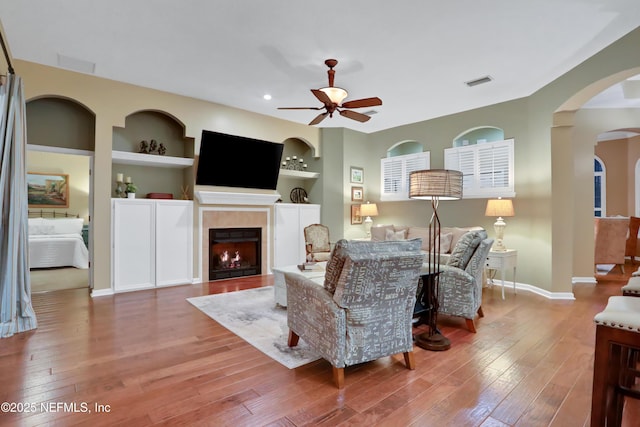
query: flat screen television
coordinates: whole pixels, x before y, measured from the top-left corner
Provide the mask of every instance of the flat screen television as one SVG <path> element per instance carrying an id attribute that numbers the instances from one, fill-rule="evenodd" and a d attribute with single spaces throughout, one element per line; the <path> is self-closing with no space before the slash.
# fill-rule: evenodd
<path id="1" fill-rule="evenodd" d="M 196 185 L 206 185 L 275 190 L 277 185 L 283 149 L 283 144 L 203 130 L 200 147 L 196 181 Z"/>

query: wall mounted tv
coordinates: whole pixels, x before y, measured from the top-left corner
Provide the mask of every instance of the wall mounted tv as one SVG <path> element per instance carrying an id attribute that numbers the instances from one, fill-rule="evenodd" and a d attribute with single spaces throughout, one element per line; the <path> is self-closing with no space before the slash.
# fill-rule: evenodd
<path id="1" fill-rule="evenodd" d="M 277 185 L 283 149 L 283 144 L 203 130 L 202 134 L 196 178 L 196 185 L 206 185 L 275 190 Z"/>

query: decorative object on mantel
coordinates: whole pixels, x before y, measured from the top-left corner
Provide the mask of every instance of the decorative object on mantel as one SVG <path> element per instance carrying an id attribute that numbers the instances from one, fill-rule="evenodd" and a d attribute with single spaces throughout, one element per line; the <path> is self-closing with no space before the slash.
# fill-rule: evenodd
<path id="1" fill-rule="evenodd" d="M 496 235 L 495 243 L 492 250 L 495 251 L 503 252 L 507 250 L 503 242 L 505 223 L 502 217 L 510 217 L 514 216 L 514 210 L 512 200 L 499 198 L 497 199 L 488 199 L 485 212 L 485 216 L 496 217 L 498 218 L 494 224 L 494 228 Z"/>
<path id="2" fill-rule="evenodd" d="M 441 169 L 430 169 L 410 172 L 409 197 L 413 199 L 431 200 L 432 214 L 429 223 L 429 244 L 430 249 L 427 255 L 428 275 L 424 278 L 423 288 L 425 291 L 421 303 L 424 307 L 429 307 L 427 314 L 429 331 L 416 336 L 416 345 L 427 350 L 438 351 L 448 350 L 450 346 L 450 340 L 443 336 L 438 329 L 437 325 L 440 261 L 440 241 L 441 235 L 440 222 L 437 212 L 437 208 L 440 200 L 454 200 L 462 198 L 462 180 L 463 176 L 461 171 Z"/>
<path id="3" fill-rule="evenodd" d="M 290 197 L 292 203 L 308 203 L 308 199 L 306 190 L 305 189 L 300 187 L 297 187 L 291 190 Z"/>
<path id="4" fill-rule="evenodd" d="M 297 159 L 297 156 L 293 156 L 291 157 L 287 156 L 283 162 L 282 161 L 281 169 L 294 170 L 299 171 L 303 171 L 307 169 L 307 165 L 302 158 Z"/>
<path id="5" fill-rule="evenodd" d="M 146 140 L 140 141 L 140 146 L 139 153 L 148 154 L 152 154 L 165 155 L 166 151 L 166 147 L 161 143 L 158 144 L 155 139 L 151 139 L 148 144 Z"/>

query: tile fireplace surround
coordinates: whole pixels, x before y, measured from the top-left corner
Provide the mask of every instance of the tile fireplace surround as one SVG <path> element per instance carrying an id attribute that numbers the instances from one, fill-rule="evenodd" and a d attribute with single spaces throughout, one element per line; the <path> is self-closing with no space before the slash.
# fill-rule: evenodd
<path id="1" fill-rule="evenodd" d="M 271 194 L 239 193 L 200 191 L 196 191 L 196 196 L 200 204 L 199 209 L 199 243 L 200 253 L 198 269 L 202 283 L 209 281 L 209 228 L 233 228 L 254 227 L 262 229 L 262 255 L 261 266 L 262 274 L 270 273 L 273 245 L 272 221 L 275 201 L 279 199 L 280 195 L 276 193 Z"/>

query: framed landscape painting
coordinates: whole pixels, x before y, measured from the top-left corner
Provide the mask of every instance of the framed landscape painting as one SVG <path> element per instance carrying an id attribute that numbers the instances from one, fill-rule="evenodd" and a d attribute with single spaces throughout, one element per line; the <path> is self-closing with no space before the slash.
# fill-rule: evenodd
<path id="1" fill-rule="evenodd" d="M 64 208 L 69 208 L 69 178 L 68 174 L 50 174 L 29 172 L 27 175 L 28 199 L 28 203 L 29 207 Z"/>
<path id="2" fill-rule="evenodd" d="M 362 224 L 363 222 L 360 210 L 360 205 L 358 204 L 353 204 L 355 205 L 351 205 L 351 224 L 353 225 L 358 224 Z"/>

